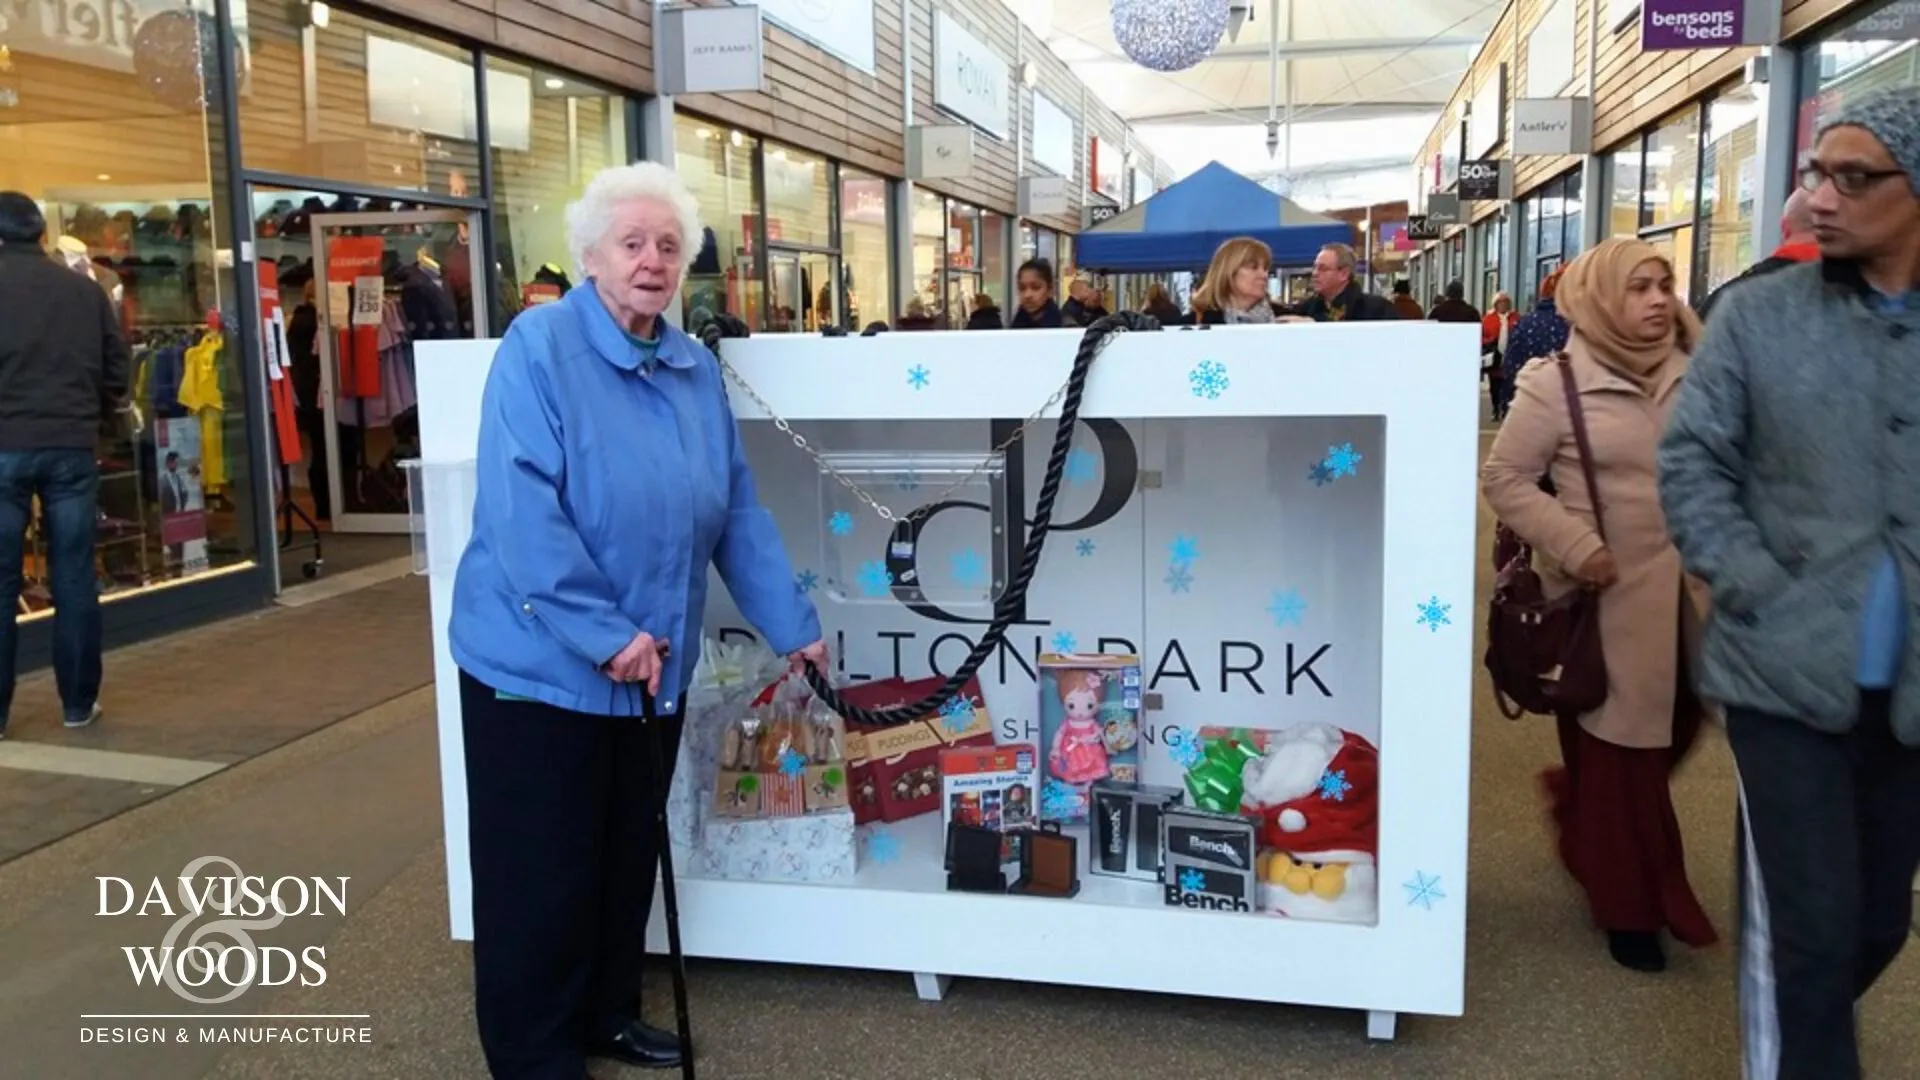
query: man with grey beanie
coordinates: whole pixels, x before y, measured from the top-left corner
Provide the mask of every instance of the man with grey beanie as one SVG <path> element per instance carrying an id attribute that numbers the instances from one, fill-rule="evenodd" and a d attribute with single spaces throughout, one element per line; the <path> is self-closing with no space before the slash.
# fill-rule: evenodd
<path id="1" fill-rule="evenodd" d="M 1856 1004 L 1897 956 L 1911 931 L 1915 871 L 1920 868 L 1920 547 L 1920 88 L 1862 97 L 1821 129 L 1814 152 L 1801 174 L 1821 258 L 1749 281 L 1720 300 L 1688 374 L 1658 454 L 1666 521 L 1687 568 L 1711 586 L 1714 606 L 1698 665 L 1702 695 L 1723 705 L 1740 788 L 1740 996 L 1746 1076 L 1755 1080 L 1853 1080 L 1861 1075 L 1854 1020 Z"/>

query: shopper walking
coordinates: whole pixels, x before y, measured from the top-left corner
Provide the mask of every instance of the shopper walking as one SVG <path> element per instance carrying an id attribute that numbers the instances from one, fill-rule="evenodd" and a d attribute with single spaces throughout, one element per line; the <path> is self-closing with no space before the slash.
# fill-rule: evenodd
<path id="1" fill-rule="evenodd" d="M 1055 273 L 1050 261 L 1044 258 L 1033 258 L 1021 264 L 1016 273 L 1017 308 L 1009 324 L 1012 329 L 1058 328 L 1064 325 L 1062 310 L 1055 297 Z"/>
<path id="2" fill-rule="evenodd" d="M 1171 294 L 1165 285 L 1157 281 L 1149 286 L 1142 309 L 1143 313 L 1153 316 L 1163 327 L 1189 324 L 1191 320 L 1174 301 Z"/>
<path id="3" fill-rule="evenodd" d="M 1558 311 L 1556 293 L 1565 270 L 1563 265 L 1552 271 L 1541 283 L 1535 308 L 1518 320 L 1509 336 L 1509 345 L 1502 363 L 1502 372 L 1511 387 L 1523 366 L 1535 359 L 1554 356 L 1566 347 L 1571 328 Z"/>
<path id="4" fill-rule="evenodd" d="M 1317 253 L 1312 272 L 1313 294 L 1299 310 L 1299 314 L 1316 322 L 1370 321 L 1399 320 L 1399 312 L 1385 299 L 1365 291 L 1354 277 L 1358 257 L 1352 247 L 1343 243 L 1327 244 Z"/>
<path id="5" fill-rule="evenodd" d="M 1711 585 L 1714 613 L 1702 647 L 1701 690 L 1725 707 L 1727 732 L 1738 770 L 1741 835 L 1741 1009 L 1747 1076 L 1785 1080 L 1853 1080 L 1861 1075 L 1854 1020 L 1856 1004 L 1899 953 L 1911 931 L 1920 842 L 1920 617 L 1920 422 L 1920 89 L 1902 89 L 1852 101 L 1817 137 L 1814 154 L 1802 172 L 1822 261 L 1775 271 L 1725 292 L 1661 448 L 1661 495 L 1686 565 Z"/>
<path id="6" fill-rule="evenodd" d="M 696 201 L 676 175 L 661 165 L 645 163 L 602 170 L 566 213 L 569 246 L 589 285 L 517 317 L 495 356 L 482 403 L 473 534 L 457 570 L 449 640 L 460 674 L 473 888 L 475 991 L 481 1041 L 493 1076 L 507 1080 L 582 1080 L 589 1055 L 657 1068 L 681 1061 L 676 1037 L 638 1020 L 645 935 L 658 861 L 654 815 L 670 781 L 685 692 L 698 659 L 710 563 L 771 648 L 827 668 L 816 612 L 799 589 L 772 518 L 760 505 L 714 356 L 664 319 L 702 234 Z M 663 758 L 651 754 L 642 697 L 650 694 L 665 725 Z"/>
<path id="7" fill-rule="evenodd" d="M 1272 264 L 1271 250 L 1265 243 L 1249 237 L 1236 237 L 1223 242 L 1218 248 L 1200 284 L 1193 292 L 1191 303 L 1196 323 L 1205 325 L 1274 323 L 1277 317 L 1268 299 L 1268 281 Z"/>
<path id="8" fill-rule="evenodd" d="M 1088 327 L 1108 314 L 1100 290 L 1095 287 L 1091 278 L 1084 274 L 1076 273 L 1070 277 L 1068 288 L 1069 299 L 1062 309 L 1064 322 L 1069 326 Z"/>
<path id="9" fill-rule="evenodd" d="M 1726 290 L 1758 277 L 1792 266 L 1815 261 L 1819 258 L 1819 249 L 1813 229 L 1811 210 L 1811 194 L 1803 188 L 1796 188 L 1789 196 L 1784 206 L 1781 220 L 1782 242 L 1770 255 L 1712 292 L 1700 311 L 1703 320 L 1708 317 L 1716 302 Z"/>
<path id="10" fill-rule="evenodd" d="M 1455 281 L 1447 285 L 1444 295 L 1429 312 L 1428 318 L 1433 321 L 1478 324 L 1482 319 L 1481 313 L 1464 299 L 1465 293 L 1463 282 Z"/>
<path id="11" fill-rule="evenodd" d="M 1504 357 L 1509 350 L 1511 334 L 1517 325 L 1518 317 L 1507 292 L 1496 293 L 1491 310 L 1482 318 L 1482 343 L 1483 371 L 1488 383 L 1492 421 L 1499 422 L 1506 415 L 1512 384 L 1504 369 Z"/>
<path id="12" fill-rule="evenodd" d="M 38 205 L 23 193 L 0 191 L 0 739 L 5 736 L 15 687 L 18 644 L 16 619 L 25 566 L 25 542 L 35 500 L 40 504 L 40 526 L 53 605 L 53 670 L 67 728 L 85 727 L 101 717 L 102 635 L 95 557 L 98 473 L 96 450 L 103 424 L 111 419 L 128 392 L 129 354 L 108 294 L 93 280 L 58 265 L 41 246 L 47 223 Z"/>
<path id="13" fill-rule="evenodd" d="M 1653 246 L 1638 240 L 1615 237 L 1575 261 L 1558 290 L 1574 328 L 1563 358 L 1531 364 L 1520 373 L 1512 406 L 1483 467 L 1483 492 L 1494 513 L 1534 548 L 1538 571 L 1552 596 L 1583 586 L 1599 590 L 1600 630 L 1607 668 L 1608 698 L 1594 713 L 1557 717 L 1564 767 L 1545 775 L 1564 864 L 1586 892 L 1593 922 L 1606 933 L 1614 961 L 1633 970 L 1656 973 L 1666 966 L 1660 931 L 1698 948 L 1717 938 L 1686 877 L 1681 834 L 1670 796 L 1668 778 L 1697 733 L 1702 712 L 1685 679 L 1682 646 L 1688 612 L 1680 558 L 1668 535 L 1653 474 L 1657 438 L 1685 373 L 1699 327 L 1690 309 L 1674 295 L 1673 267 Z M 1569 372 L 1590 443 L 1596 492 L 1586 482 L 1565 379 Z M 1550 477 L 1555 495 L 1542 490 L 1541 477 Z"/>
<path id="14" fill-rule="evenodd" d="M 1403 279 L 1395 282 L 1393 295 L 1391 302 L 1400 318 L 1406 320 L 1420 320 L 1425 318 L 1425 310 L 1412 295 L 1410 282 Z"/>

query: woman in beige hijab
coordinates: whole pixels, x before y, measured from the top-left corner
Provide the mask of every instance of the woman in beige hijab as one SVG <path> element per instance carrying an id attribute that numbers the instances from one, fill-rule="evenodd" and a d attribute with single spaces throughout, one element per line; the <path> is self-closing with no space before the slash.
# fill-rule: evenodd
<path id="1" fill-rule="evenodd" d="M 1675 293 L 1673 266 L 1656 248 L 1635 238 L 1607 239 L 1569 267 L 1558 289 L 1559 310 L 1574 327 L 1561 362 L 1530 363 L 1516 380 L 1514 401 L 1483 468 L 1483 493 L 1496 515 L 1531 545 L 1548 595 L 1559 595 L 1581 584 L 1599 589 L 1601 635 L 1607 662 L 1609 693 L 1604 705 L 1589 714 L 1557 718 L 1564 767 L 1546 773 L 1562 860 L 1587 894 L 1593 919 L 1607 933 L 1612 957 L 1627 968 L 1652 972 L 1665 968 L 1661 930 L 1692 946 L 1711 945 L 1717 938 L 1686 877 L 1681 835 L 1668 790 L 1669 775 L 1697 733 L 1702 710 L 1686 679 L 1683 643 L 1684 574 L 1667 531 L 1656 487 L 1655 449 L 1700 331 L 1699 319 Z M 1601 518 L 1582 472 L 1561 365 L 1569 370 L 1590 437 Z"/>

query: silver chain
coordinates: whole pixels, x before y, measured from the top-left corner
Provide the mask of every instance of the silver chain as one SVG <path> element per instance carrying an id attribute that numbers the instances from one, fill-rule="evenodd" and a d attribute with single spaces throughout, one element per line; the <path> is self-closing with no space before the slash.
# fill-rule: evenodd
<path id="1" fill-rule="evenodd" d="M 912 517 L 916 510 L 903 517 L 881 502 L 850 478 L 835 469 L 815 447 L 789 424 L 727 361 L 715 353 L 722 370 L 772 421 L 776 429 L 790 437 L 796 447 L 813 458 L 821 470 L 834 478 L 885 522 L 898 523 Z M 1069 384 L 1064 383 L 1005 440 L 993 449 L 981 463 L 943 491 L 922 503 L 922 507 L 938 504 L 957 492 L 995 464 L 995 459 L 1003 455 L 1054 407 L 1063 399 Z"/>

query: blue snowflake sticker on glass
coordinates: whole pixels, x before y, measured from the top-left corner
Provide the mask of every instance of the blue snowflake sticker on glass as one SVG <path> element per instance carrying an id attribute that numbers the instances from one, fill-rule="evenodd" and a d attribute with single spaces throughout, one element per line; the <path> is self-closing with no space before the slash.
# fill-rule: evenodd
<path id="1" fill-rule="evenodd" d="M 976 714 L 974 705 L 964 696 L 958 696 L 947 701 L 939 709 L 942 725 L 950 734 L 959 734 L 965 732 L 975 722 Z"/>
<path id="2" fill-rule="evenodd" d="M 796 749 L 789 747 L 780 753 L 778 760 L 779 771 L 784 775 L 791 777 L 804 773 L 807 763 L 806 757 Z"/>
<path id="3" fill-rule="evenodd" d="M 1451 605 L 1440 601 L 1436 595 L 1427 601 L 1417 605 L 1418 614 L 1416 622 L 1425 627 L 1436 634 L 1443 625 L 1451 625 L 1450 611 Z"/>
<path id="4" fill-rule="evenodd" d="M 984 587 L 987 583 L 988 575 L 985 559 L 977 552 L 972 549 L 966 549 L 952 556 L 951 563 L 952 574 L 956 582 L 965 587 L 972 588 Z"/>
<path id="5" fill-rule="evenodd" d="M 1358 466 L 1363 460 L 1363 455 L 1354 448 L 1352 443 L 1348 442 L 1335 446 L 1329 446 L 1327 454 L 1322 463 L 1334 479 L 1356 476 Z"/>
<path id="6" fill-rule="evenodd" d="M 1190 593 L 1194 578 L 1189 563 L 1176 562 L 1171 565 L 1164 580 L 1172 593 Z"/>
<path id="7" fill-rule="evenodd" d="M 908 384 L 917 391 L 926 388 L 930 381 L 930 373 L 924 365 L 916 365 L 908 370 L 907 375 Z"/>
<path id="8" fill-rule="evenodd" d="M 1282 591 L 1276 590 L 1266 610 L 1276 627 L 1301 626 L 1308 605 L 1298 590 L 1290 589 Z"/>
<path id="9" fill-rule="evenodd" d="M 795 584 L 802 593 L 810 593 L 818 587 L 818 577 L 812 570 L 803 570 L 796 573 Z"/>
<path id="10" fill-rule="evenodd" d="M 871 560 L 862 563 L 857 576 L 857 583 L 863 595 L 870 597 L 879 597 L 887 594 L 893 582 L 892 574 L 885 568 L 883 561 Z"/>
<path id="11" fill-rule="evenodd" d="M 1077 645 L 1077 638 L 1071 631 L 1062 630 L 1055 633 L 1052 638 L 1052 644 L 1054 652 L 1069 654 L 1073 653 Z"/>
<path id="12" fill-rule="evenodd" d="M 1098 477 L 1099 467 L 1099 455 L 1089 449 L 1075 448 L 1069 452 L 1065 463 L 1063 475 L 1069 485 L 1091 484 Z"/>
<path id="13" fill-rule="evenodd" d="M 921 486 L 920 478 L 917 470 L 909 468 L 901 477 L 897 486 L 902 491 L 914 491 Z"/>
<path id="14" fill-rule="evenodd" d="M 829 531 L 836 537 L 846 537 L 854 531 L 855 525 L 852 515 L 845 511 L 836 511 L 829 517 L 828 524 Z"/>
<path id="15" fill-rule="evenodd" d="M 1169 544 L 1170 557 L 1173 562 L 1190 563 L 1196 560 L 1200 555 L 1197 539 L 1191 536 L 1182 534 L 1176 536 Z"/>
<path id="16" fill-rule="evenodd" d="M 1446 898 L 1446 894 L 1440 889 L 1440 878 L 1436 875 L 1429 875 L 1422 872 L 1416 872 L 1411 880 L 1402 884 L 1407 893 L 1409 906 L 1418 906 L 1428 911 L 1432 911 L 1436 903 Z"/>
<path id="17" fill-rule="evenodd" d="M 1181 891 L 1187 893 L 1200 893 L 1204 891 L 1206 884 L 1205 878 L 1202 872 L 1195 868 L 1189 867 L 1181 872 L 1178 879 L 1178 884 Z"/>
<path id="18" fill-rule="evenodd" d="M 1205 751 L 1204 746 L 1197 735 L 1190 734 L 1181 728 L 1174 726 L 1166 729 L 1162 735 L 1172 760 L 1183 769 L 1191 769 L 1203 760 Z"/>
<path id="19" fill-rule="evenodd" d="M 1089 557 L 1093 555 L 1096 549 L 1095 542 L 1091 539 L 1082 539 L 1077 542 L 1076 547 L 1077 554 L 1082 557 Z"/>
<path id="20" fill-rule="evenodd" d="M 1056 820 L 1071 820 L 1079 817 L 1085 812 L 1085 795 L 1073 786 L 1054 778 L 1048 778 L 1044 781 L 1041 799 L 1041 812 L 1043 819 Z"/>
<path id="21" fill-rule="evenodd" d="M 1317 487 L 1324 487 L 1334 482 L 1335 476 L 1324 460 L 1314 462 L 1308 472 L 1308 479 Z"/>
<path id="22" fill-rule="evenodd" d="M 1212 360 L 1204 360 L 1197 364 L 1189 373 L 1189 383 L 1194 396 L 1211 400 L 1219 399 L 1230 387 L 1230 380 L 1226 366 L 1222 363 Z"/>
<path id="23" fill-rule="evenodd" d="M 1328 769 L 1323 771 L 1317 785 L 1320 798 L 1327 801 L 1343 802 L 1346 796 L 1352 789 L 1352 785 L 1347 779 L 1345 770 Z"/>
<path id="24" fill-rule="evenodd" d="M 893 863 L 899 856 L 899 841 L 887 829 L 873 828 L 866 837 L 867 856 L 878 864 Z"/>

